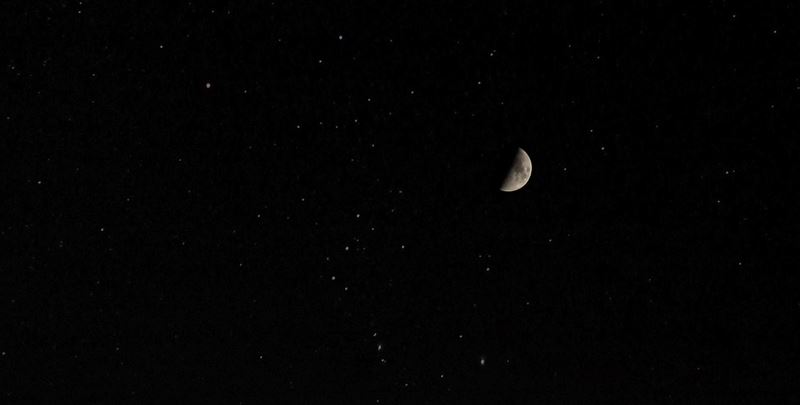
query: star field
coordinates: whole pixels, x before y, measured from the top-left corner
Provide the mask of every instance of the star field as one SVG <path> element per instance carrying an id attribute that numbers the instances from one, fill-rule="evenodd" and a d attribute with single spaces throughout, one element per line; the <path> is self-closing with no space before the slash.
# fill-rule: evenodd
<path id="1" fill-rule="evenodd" d="M 308 2 L 138 2 L 118 4 L 83 1 L 8 4 L 2 18 L 5 42 L 0 128 L 3 138 L 4 203 L 0 351 L 0 396 L 7 402 L 162 402 L 188 398 L 237 403 L 643 403 L 796 400 L 798 297 L 795 170 L 800 92 L 798 6 L 786 1 L 740 7 L 722 0 L 690 5 L 545 2 L 521 6 L 507 2 L 420 4 L 332 4 Z M 525 148 L 534 164 L 530 181 L 518 192 L 497 191 L 518 147 Z"/>

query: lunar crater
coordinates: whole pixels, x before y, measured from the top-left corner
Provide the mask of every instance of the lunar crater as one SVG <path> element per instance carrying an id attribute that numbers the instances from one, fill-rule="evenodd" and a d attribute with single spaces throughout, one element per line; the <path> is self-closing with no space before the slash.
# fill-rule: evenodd
<path id="1" fill-rule="evenodd" d="M 525 186 L 529 180 L 532 170 L 532 163 L 527 153 L 521 148 L 519 148 L 509 171 L 500 188 L 501 191 L 510 192 L 518 190 Z"/>

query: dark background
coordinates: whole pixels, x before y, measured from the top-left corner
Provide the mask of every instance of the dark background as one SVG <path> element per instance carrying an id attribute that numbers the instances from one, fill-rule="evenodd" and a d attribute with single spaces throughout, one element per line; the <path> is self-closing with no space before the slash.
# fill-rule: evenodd
<path id="1" fill-rule="evenodd" d="M 747 8 L 723 1 L 673 2 L 488 2 L 478 5 L 455 2 L 104 2 L 87 0 L 44 3 L 3 2 L 0 95 L 3 200 L 0 325 L 0 392 L 4 403 L 49 401 L 156 402 L 196 397 L 228 403 L 612 403 L 760 402 L 766 399 L 797 400 L 800 300 L 794 174 L 800 100 L 800 6 L 794 2 L 754 2 Z M 533 176 L 526 187 L 511 194 L 497 190 L 518 146 L 533 157 Z"/>

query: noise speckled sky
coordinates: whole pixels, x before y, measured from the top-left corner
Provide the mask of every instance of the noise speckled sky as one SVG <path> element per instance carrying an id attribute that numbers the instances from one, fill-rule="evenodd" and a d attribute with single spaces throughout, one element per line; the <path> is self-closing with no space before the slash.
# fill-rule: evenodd
<path id="1" fill-rule="evenodd" d="M 4 70 L 0 105 L 4 190 L 0 284 L 4 286 L 0 321 L 0 394 L 6 402 L 159 402 L 191 398 L 237 403 L 558 403 L 670 403 L 748 398 L 791 402 L 797 360 L 798 280 L 794 170 L 800 78 L 798 5 L 786 1 L 740 7 L 722 0 L 695 4 L 583 2 L 388 3 L 256 2 L 109 3 L 88 0 L 8 4 L 2 16 Z M 519 146 L 531 154 L 534 170 L 528 185 L 512 194 L 497 190 Z"/>

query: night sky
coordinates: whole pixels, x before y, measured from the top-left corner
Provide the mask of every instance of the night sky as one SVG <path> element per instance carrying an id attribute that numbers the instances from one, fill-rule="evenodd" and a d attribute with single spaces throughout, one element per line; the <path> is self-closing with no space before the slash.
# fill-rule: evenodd
<path id="1" fill-rule="evenodd" d="M 3 403 L 188 403 L 418 404 L 605 403 L 609 404 L 800 402 L 800 272 L 796 180 L 800 106 L 800 2 L 752 2 L 748 8 L 720 0 L 681 4 L 664 1 L 516 2 L 325 2 L 321 1 L 115 2 L 87 1 L 5 2 L 1 16 L 0 142 L 3 191 L 0 242 L 0 394 Z M 527 186 L 509 194 L 498 190 L 520 146 L 531 156 L 533 171 Z"/>

